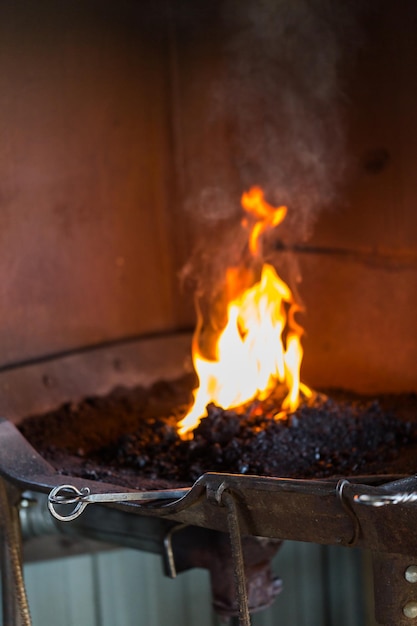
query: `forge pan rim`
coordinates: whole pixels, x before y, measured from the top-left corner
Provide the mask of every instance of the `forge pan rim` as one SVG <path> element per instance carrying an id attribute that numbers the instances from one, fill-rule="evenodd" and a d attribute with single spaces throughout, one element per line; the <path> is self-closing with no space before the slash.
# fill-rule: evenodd
<path id="1" fill-rule="evenodd" d="M 417 477 L 408 475 L 374 475 L 345 478 L 343 493 L 338 489 L 340 478 L 313 479 L 298 479 L 209 472 L 201 475 L 182 499 L 159 506 L 141 505 L 135 502 L 116 502 L 95 505 L 104 508 L 114 508 L 126 513 L 169 520 L 183 524 L 228 532 L 227 511 L 220 495 L 226 491 L 233 494 L 237 505 L 239 523 L 242 535 L 265 537 L 272 539 L 304 541 L 322 544 L 366 547 L 380 551 L 410 554 L 410 548 L 414 547 L 417 555 L 417 529 L 405 538 L 400 534 L 393 537 L 389 531 L 396 519 L 410 528 L 415 527 L 413 505 L 405 503 L 380 509 L 356 504 L 354 500 L 357 495 L 394 493 L 400 489 L 417 491 Z M 12 422 L 3 418 L 0 422 L 0 445 L 4 452 L 0 464 L 0 475 L 20 490 L 47 493 L 53 488 L 68 482 L 68 477 L 58 473 L 27 441 Z M 71 476 L 71 482 L 78 488 L 89 487 L 97 493 L 121 492 L 120 486 Z M 379 532 L 381 520 L 386 523 L 387 531 Z"/>

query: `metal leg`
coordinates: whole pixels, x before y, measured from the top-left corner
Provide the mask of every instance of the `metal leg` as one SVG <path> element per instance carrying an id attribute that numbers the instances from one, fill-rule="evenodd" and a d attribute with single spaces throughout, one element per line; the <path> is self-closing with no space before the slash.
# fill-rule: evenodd
<path id="1" fill-rule="evenodd" d="M 14 589 L 11 571 L 10 570 L 4 538 L 2 538 L 1 553 L 1 564 L 2 586 L 2 606 L 3 624 L 8 624 L 15 625 L 15 618 L 16 614 L 14 598 Z"/>
<path id="2" fill-rule="evenodd" d="M 2 571 L 3 623 L 8 626 L 31 626 L 31 620 L 24 582 L 21 555 L 20 526 L 17 507 L 11 504 L 6 483 L 0 478 L 0 527 L 2 542 L 2 557 L 1 561 Z"/>
<path id="3" fill-rule="evenodd" d="M 236 590 L 237 600 L 238 598 L 239 613 L 238 626 L 251 626 L 246 585 L 246 581 L 239 524 L 235 499 L 231 493 L 227 492 L 223 492 L 222 499 L 228 510 L 228 524 L 230 536 L 234 566 Z"/>

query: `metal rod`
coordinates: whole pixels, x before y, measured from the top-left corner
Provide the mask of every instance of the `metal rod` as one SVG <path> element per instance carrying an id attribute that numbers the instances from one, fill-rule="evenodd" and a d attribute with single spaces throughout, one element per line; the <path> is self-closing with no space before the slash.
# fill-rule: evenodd
<path id="1" fill-rule="evenodd" d="M 230 492 L 224 491 L 222 494 L 222 499 L 226 504 L 228 511 L 227 519 L 231 542 L 232 556 L 234 564 L 234 568 L 236 591 L 239 611 L 238 626 L 251 626 L 251 622 L 248 604 L 248 599 L 246 587 L 246 580 L 240 531 L 236 503 L 234 497 Z"/>
<path id="2" fill-rule="evenodd" d="M 23 571 L 21 553 L 21 545 L 19 527 L 19 517 L 16 507 L 10 504 L 5 482 L 0 478 L 0 526 L 2 537 L 2 564 L 3 568 L 2 579 L 3 612 L 4 624 L 8 626 L 31 626 L 31 620 L 29 608 L 23 576 Z"/>
<path id="3" fill-rule="evenodd" d="M 128 502 L 146 503 L 158 500 L 180 500 L 190 492 L 190 488 L 182 488 L 140 492 L 136 491 L 128 492 L 102 493 L 91 493 L 89 487 L 84 487 L 80 489 L 73 485 L 65 484 L 56 487 L 52 489 L 48 496 L 48 509 L 53 516 L 60 521 L 65 522 L 72 521 L 79 517 L 88 505 L 94 503 L 98 504 Z M 69 514 L 61 515 L 55 508 L 57 505 L 62 507 L 64 505 L 75 505 Z"/>
<path id="4" fill-rule="evenodd" d="M 3 619 L 2 623 L 14 626 L 16 613 L 14 599 L 14 592 L 13 583 L 9 563 L 7 556 L 7 550 L 4 537 L 3 535 L 1 545 L 1 563 L 2 585 L 2 613 Z"/>

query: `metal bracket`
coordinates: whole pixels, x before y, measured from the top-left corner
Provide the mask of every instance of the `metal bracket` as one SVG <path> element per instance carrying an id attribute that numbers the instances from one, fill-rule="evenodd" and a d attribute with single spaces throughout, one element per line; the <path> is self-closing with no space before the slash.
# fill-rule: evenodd
<path id="1" fill-rule="evenodd" d="M 179 525 L 172 527 L 165 536 L 163 541 L 164 551 L 163 555 L 166 568 L 168 576 L 173 579 L 177 577 L 177 568 L 176 568 L 174 552 L 172 544 L 173 535 L 177 532 L 181 531 L 189 526 L 188 524 L 179 524 Z"/>
<path id="2" fill-rule="evenodd" d="M 233 493 L 225 489 L 224 482 L 220 487 L 222 489 L 218 497 L 225 505 L 227 509 L 227 519 L 231 544 L 236 590 L 239 612 L 239 626 L 250 626 L 251 622 L 249 610 L 243 554 L 240 531 L 237 505 Z"/>

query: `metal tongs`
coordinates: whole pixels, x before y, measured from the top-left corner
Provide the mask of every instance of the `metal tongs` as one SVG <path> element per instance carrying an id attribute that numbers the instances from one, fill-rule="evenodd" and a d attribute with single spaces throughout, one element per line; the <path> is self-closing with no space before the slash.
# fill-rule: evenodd
<path id="1" fill-rule="evenodd" d="M 64 522 L 68 522 L 78 518 L 89 504 L 99 504 L 123 502 L 129 501 L 147 503 L 160 500 L 176 500 L 181 499 L 190 492 L 190 488 L 180 488 L 176 489 L 141 492 L 101 493 L 92 494 L 89 487 L 84 487 L 80 489 L 70 484 L 65 484 L 53 488 L 49 494 L 47 503 L 50 513 L 58 520 Z M 63 505 L 75 505 L 69 514 L 61 515 L 55 507 Z"/>

